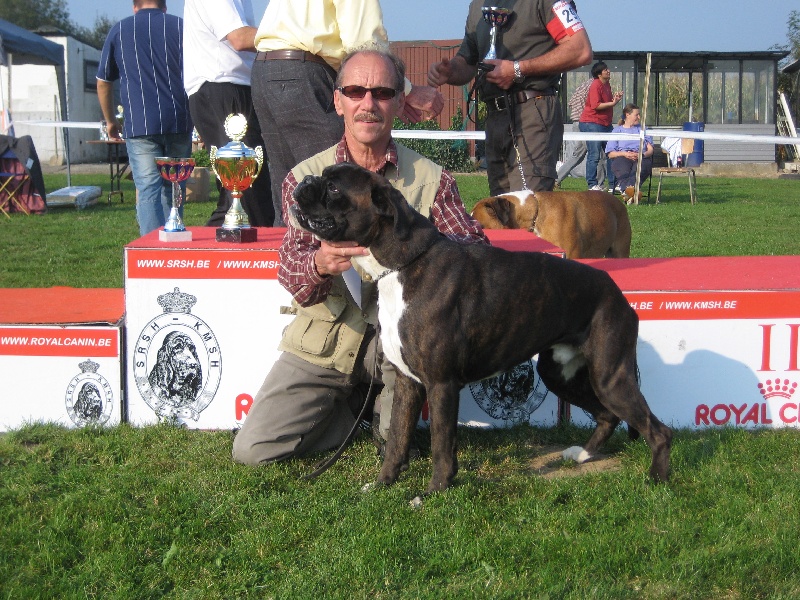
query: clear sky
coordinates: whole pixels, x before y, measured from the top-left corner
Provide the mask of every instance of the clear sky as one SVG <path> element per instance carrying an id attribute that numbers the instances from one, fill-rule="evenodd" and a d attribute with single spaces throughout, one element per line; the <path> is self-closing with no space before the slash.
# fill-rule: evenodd
<path id="1" fill-rule="evenodd" d="M 635 50 L 641 51 L 763 51 L 787 43 L 787 16 L 793 10 L 800 12 L 800 0 L 708 0 L 701 2 L 694 0 L 577 0 L 578 11 L 589 33 L 595 52 Z M 470 0 L 383 0 L 384 19 L 391 41 L 442 39 L 461 39 Z M 115 20 L 131 16 L 131 0 L 116 0 L 100 3 L 83 0 L 67 0 L 72 21 L 90 28 L 99 14 Z M 183 15 L 183 0 L 167 0 L 168 12 Z M 257 21 L 263 13 L 268 0 L 252 0 Z"/>

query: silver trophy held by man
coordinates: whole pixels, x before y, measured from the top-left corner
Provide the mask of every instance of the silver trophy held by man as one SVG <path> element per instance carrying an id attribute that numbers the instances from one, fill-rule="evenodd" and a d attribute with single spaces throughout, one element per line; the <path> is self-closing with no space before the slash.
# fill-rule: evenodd
<path id="1" fill-rule="evenodd" d="M 483 19 L 490 25 L 490 46 L 483 60 L 478 63 L 478 68 L 484 72 L 488 72 L 494 69 L 494 65 L 484 62 L 487 60 L 492 60 L 497 59 L 497 54 L 496 49 L 498 32 L 506 26 L 513 12 L 512 10 L 498 7 L 483 7 L 482 10 Z"/>
<path id="2" fill-rule="evenodd" d="M 259 174 L 264 162 L 262 147 L 250 148 L 241 141 L 247 130 L 247 118 L 242 114 L 238 113 L 229 115 L 224 122 L 225 132 L 233 140 L 218 150 L 214 145 L 210 149 L 210 161 L 213 172 L 219 179 L 223 187 L 231 193 L 231 206 L 227 212 L 222 226 L 216 229 L 216 241 L 238 243 L 257 241 L 257 230 L 251 227 L 248 217 L 241 204 L 241 198 L 243 191 L 250 187 L 253 181 Z"/>

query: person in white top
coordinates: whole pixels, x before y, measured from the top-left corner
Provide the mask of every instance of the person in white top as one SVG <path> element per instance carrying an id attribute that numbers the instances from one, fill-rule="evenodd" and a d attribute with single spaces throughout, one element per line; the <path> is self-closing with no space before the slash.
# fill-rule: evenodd
<path id="1" fill-rule="evenodd" d="M 301 162 L 340 141 L 344 131 L 343 119 L 337 113 L 333 102 L 336 73 L 344 56 L 352 50 L 373 48 L 388 50 L 389 44 L 379 0 L 270 0 L 255 36 L 255 45 L 258 53 L 252 74 L 253 101 L 261 124 L 265 149 L 268 155 L 276 226 L 284 226 L 281 211 L 281 185 L 289 171 Z M 406 79 L 405 106 L 400 118 L 409 123 L 436 117 L 445 106 L 441 92 L 429 86 L 414 86 Z"/>
<path id="2" fill-rule="evenodd" d="M 252 66 L 256 56 L 254 41 L 256 31 L 251 0 L 184 0 L 184 86 L 189 97 L 190 112 L 197 131 L 207 148 L 214 146 L 221 148 L 230 141 L 224 130 L 224 123 L 227 116 L 234 113 L 243 113 L 247 118 L 248 127 L 243 142 L 251 148 L 263 145 L 260 125 L 253 106 L 250 87 Z M 252 226 L 272 226 L 275 218 L 269 173 L 265 166 L 250 188 L 243 193 L 241 202 Z M 207 226 L 221 226 L 231 203 L 230 191 L 224 189 L 217 179 L 217 186 L 220 192 L 218 205 L 207 222 Z"/>

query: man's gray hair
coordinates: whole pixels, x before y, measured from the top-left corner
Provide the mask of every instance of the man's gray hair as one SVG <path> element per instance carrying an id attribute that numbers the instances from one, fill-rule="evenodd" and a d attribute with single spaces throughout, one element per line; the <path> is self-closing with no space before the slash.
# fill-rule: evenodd
<path id="1" fill-rule="evenodd" d="M 395 73 L 395 81 L 393 87 L 397 92 L 403 92 L 405 87 L 405 78 L 406 66 L 402 59 L 389 51 L 375 48 L 362 48 L 348 52 L 342 60 L 336 79 L 336 86 L 341 87 L 343 79 L 343 73 L 346 65 L 352 57 L 359 55 L 368 54 L 379 56 L 385 59 L 392 67 Z"/>

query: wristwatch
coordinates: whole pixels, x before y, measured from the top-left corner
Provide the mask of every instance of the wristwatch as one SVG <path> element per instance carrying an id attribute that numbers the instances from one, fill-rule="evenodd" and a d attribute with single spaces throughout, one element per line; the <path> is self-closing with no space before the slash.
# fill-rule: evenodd
<path id="1" fill-rule="evenodd" d="M 513 81 L 516 83 L 520 83 L 524 81 L 525 77 L 521 72 L 520 63 L 519 61 L 514 61 L 513 64 L 514 76 Z"/>

